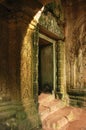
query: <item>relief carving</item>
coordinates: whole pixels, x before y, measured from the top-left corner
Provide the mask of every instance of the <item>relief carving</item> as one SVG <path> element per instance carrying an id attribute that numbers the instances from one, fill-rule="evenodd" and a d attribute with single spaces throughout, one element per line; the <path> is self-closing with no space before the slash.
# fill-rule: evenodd
<path id="1" fill-rule="evenodd" d="M 86 50 L 85 46 L 86 42 L 86 30 L 85 32 L 86 28 L 86 21 L 84 21 L 84 17 L 83 16 L 83 20 L 79 20 L 80 24 L 79 22 L 78 25 L 75 26 L 74 29 L 72 37 L 73 40 L 72 41 L 70 55 L 70 62 L 74 62 L 75 60 L 76 59 L 77 59 L 76 66 L 76 72 L 74 72 L 76 76 L 76 82 L 75 87 L 82 90 L 82 88 L 85 88 L 86 86 L 84 85 L 86 85 L 85 81 L 86 83 L 85 79 L 86 80 L 84 72 L 85 71 L 85 67 L 84 69 L 86 62 L 85 64 L 86 59 L 85 61 L 86 57 L 85 59 L 86 55 Z M 70 74 L 71 76 L 71 73 Z"/>
<path id="2" fill-rule="evenodd" d="M 33 60 L 32 51 L 33 41 L 32 37 L 33 39 L 33 34 L 34 30 L 31 30 L 28 26 L 27 31 L 27 32 L 25 36 L 22 44 L 21 57 L 21 97 L 24 104 L 24 105 L 28 104 L 28 102 L 32 97 L 32 58 Z"/>
<path id="3" fill-rule="evenodd" d="M 54 2 L 52 3 L 49 5 L 48 4 L 46 8 L 45 6 L 45 9 L 41 16 L 39 20 L 40 25 L 41 25 L 47 29 L 48 30 L 56 34 L 57 35 L 59 36 L 57 37 L 64 38 L 64 26 L 63 28 L 64 18 L 63 13 L 61 7 L 61 3 L 60 3 L 57 5 L 56 3 L 54 8 Z M 47 11 L 47 7 L 48 9 L 50 11 Z"/>

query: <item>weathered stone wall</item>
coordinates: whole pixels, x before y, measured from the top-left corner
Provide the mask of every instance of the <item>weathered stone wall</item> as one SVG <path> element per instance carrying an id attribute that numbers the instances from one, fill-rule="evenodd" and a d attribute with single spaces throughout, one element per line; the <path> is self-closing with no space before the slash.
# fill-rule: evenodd
<path id="1" fill-rule="evenodd" d="M 25 130 L 31 129 L 35 127 L 39 127 L 40 121 L 36 107 L 36 104 L 34 103 L 33 88 L 33 42 L 34 44 L 33 38 L 35 30 L 35 27 L 37 23 L 33 22 L 34 24 L 35 25 L 31 24 L 31 18 L 27 15 L 26 15 L 22 12 L 8 12 L 8 10 L 7 9 L 5 13 L 5 7 L 2 11 L 1 9 L 0 22 L 0 70 L 0 129 L 4 129 L 3 128 L 16 130 L 27 129 Z"/>
<path id="2" fill-rule="evenodd" d="M 85 0 L 79 1 L 77 0 L 76 2 L 68 1 L 67 0 L 64 6 L 65 8 L 65 17 L 66 21 L 65 32 L 66 42 L 65 46 L 66 52 L 66 77 L 67 89 L 70 96 L 71 102 L 71 104 L 81 106 L 86 106 L 86 73 L 86 40 L 86 7 L 86 2 Z"/>
<path id="3" fill-rule="evenodd" d="M 7 86 L 8 86 L 8 63 L 7 65 L 8 59 L 8 41 L 7 43 L 8 39 L 8 35 L 7 37 L 8 31 L 8 26 L 7 21 L 6 23 L 4 19 L 0 19 L 0 100 L 3 100 L 6 95 L 9 99 L 9 90 Z M 6 34 L 6 38 L 5 36 Z"/>
<path id="4" fill-rule="evenodd" d="M 18 121 L 19 120 L 21 120 L 25 118 L 25 115 L 23 111 L 23 107 L 21 106 L 20 97 L 20 67 L 20 48 L 18 43 L 19 39 L 17 33 L 18 25 L 16 21 L 13 17 L 9 18 L 4 9 L 3 12 L 3 14 L 1 9 L 0 15 L 1 13 L 2 15 L 0 17 L 0 129 L 17 129 Z M 15 122 L 15 126 L 14 124 Z M 20 118 L 22 119 L 19 119 Z"/>
<path id="5" fill-rule="evenodd" d="M 19 58 L 20 52 L 19 48 L 18 39 L 19 39 L 16 31 L 18 25 L 17 24 L 15 20 L 13 19 L 9 19 L 5 17 L 1 17 L 0 20 L 0 44 L 1 42 L 0 47 L 0 91 L 1 89 L 0 94 L 0 100 L 17 100 L 15 99 L 19 100 L 20 98 L 20 91 L 19 93 L 20 89 L 19 76 L 20 71 L 19 69 L 20 65 L 19 67 L 20 62 Z"/>

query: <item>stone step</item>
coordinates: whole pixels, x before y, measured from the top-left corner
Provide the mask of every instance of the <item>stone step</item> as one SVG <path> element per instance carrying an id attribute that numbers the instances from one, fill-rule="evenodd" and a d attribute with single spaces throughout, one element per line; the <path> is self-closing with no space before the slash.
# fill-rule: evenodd
<path id="1" fill-rule="evenodd" d="M 69 107 L 66 107 L 62 109 L 57 112 L 57 114 L 60 114 L 56 116 L 56 111 L 54 116 L 54 113 L 52 117 L 48 116 L 48 118 L 46 118 L 46 122 L 45 122 L 41 125 L 43 125 L 43 130 L 80 130 L 77 128 L 79 128 L 79 124 L 81 124 L 83 125 L 80 125 L 80 128 L 86 128 L 85 125 L 86 127 L 86 120 L 85 122 L 86 118 L 86 111 L 82 113 L 82 109 Z M 72 128 L 72 129 L 69 128 L 73 127 Z M 85 112 L 85 116 L 84 114 Z M 83 119 L 83 123 L 82 122 Z M 77 123 L 77 127 L 76 125 Z M 83 116 L 80 116 L 81 115 Z"/>
<path id="2" fill-rule="evenodd" d="M 85 130 L 86 128 L 86 109 L 77 108 L 69 106 L 65 106 L 65 104 L 60 100 L 54 99 L 54 96 L 52 95 L 46 94 L 42 94 L 41 96 L 40 94 L 39 101 L 39 112 L 42 122 L 42 124 L 43 130 Z"/>
<path id="3" fill-rule="evenodd" d="M 76 119 L 73 121 L 68 123 L 66 130 L 86 130 L 86 109 L 82 109 L 76 108 L 76 110 L 74 110 L 74 115 L 76 115 Z"/>
<path id="4" fill-rule="evenodd" d="M 50 115 L 42 122 L 43 128 L 49 128 L 47 129 L 57 130 L 61 128 L 66 125 L 69 121 L 69 118 L 68 120 L 70 113 L 72 117 L 71 110 L 72 112 L 72 108 L 70 107 L 66 107 L 64 108 L 63 108 L 57 111 Z M 71 119 L 72 119 L 72 118 L 71 117 Z"/>
<path id="5" fill-rule="evenodd" d="M 55 110 L 60 107 L 61 109 L 64 105 L 64 103 L 60 100 L 55 99 L 47 103 L 46 102 L 43 104 L 41 105 L 43 106 L 50 109 L 50 111 L 51 111 Z"/>
<path id="6" fill-rule="evenodd" d="M 50 94 L 41 93 L 38 98 L 39 105 L 40 104 L 44 104 L 49 102 L 55 99 L 54 95 Z"/>
<path id="7" fill-rule="evenodd" d="M 62 101 L 55 99 L 53 100 L 46 104 L 46 103 L 40 105 L 39 107 L 39 111 L 41 118 L 42 121 L 49 115 L 53 114 L 56 110 L 57 111 L 65 106 L 65 105 Z"/>

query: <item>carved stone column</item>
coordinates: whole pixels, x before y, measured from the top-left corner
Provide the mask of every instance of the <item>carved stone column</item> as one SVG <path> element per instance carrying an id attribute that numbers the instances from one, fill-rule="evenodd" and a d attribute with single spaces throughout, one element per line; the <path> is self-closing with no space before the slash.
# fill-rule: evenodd
<path id="1" fill-rule="evenodd" d="M 76 84 L 77 74 L 76 75 L 77 71 L 76 73 L 77 68 L 76 64 L 77 66 L 77 58 L 75 56 L 74 67 L 74 88 L 76 88 Z"/>
<path id="2" fill-rule="evenodd" d="M 70 88 L 74 88 L 74 62 L 71 62 L 70 65 Z"/>
<path id="3" fill-rule="evenodd" d="M 7 129 L 18 130 L 24 130 L 22 129 L 29 130 L 36 129 L 40 130 L 40 121 L 36 105 L 34 102 L 33 83 L 33 42 L 34 44 L 33 37 L 36 28 L 37 22 L 33 21 L 30 24 L 27 22 L 31 20 L 22 19 L 23 15 L 22 13 L 17 14 L 13 13 L 15 14 L 9 14 L 11 15 L 3 19 L 2 20 L 2 30 L 0 27 L 0 33 L 4 35 L 1 37 L 1 41 L 3 41 L 0 47 L 0 58 L 1 62 L 0 69 L 0 114 L 0 130 L 4 129 L 3 128 Z M 28 17 L 27 15 L 26 19 Z M 4 37 L 5 35 L 6 39 Z M 21 16 L 22 14 L 22 18 Z M 1 23 L 1 19 L 0 21 Z"/>
<path id="4" fill-rule="evenodd" d="M 33 35 L 33 93 L 34 101 L 38 109 L 38 66 L 39 62 L 38 64 L 39 59 L 38 61 L 39 47 L 39 32 L 38 27 L 36 27 Z"/>
<path id="5" fill-rule="evenodd" d="M 66 86 L 68 91 L 70 88 L 70 68 L 71 70 L 70 66 L 70 62 L 69 64 L 68 60 L 66 60 Z"/>
<path id="6" fill-rule="evenodd" d="M 65 46 L 64 42 L 60 40 L 60 42 L 59 40 L 57 44 L 59 44 L 57 46 L 58 52 L 57 56 L 58 54 L 57 58 L 58 56 L 58 60 L 57 67 L 58 65 L 57 70 L 57 82 L 58 80 L 57 85 L 57 93 L 60 99 L 61 98 L 67 105 L 69 103 L 67 102 L 68 98 L 66 88 L 66 77 L 64 76 L 66 76 L 65 72 L 66 74 L 65 70 L 65 66 L 66 68 L 65 63 Z"/>
<path id="7" fill-rule="evenodd" d="M 39 127 L 40 121 L 38 114 L 38 112 L 36 108 L 36 105 L 34 101 L 34 96 L 35 94 L 33 90 L 35 89 L 37 92 L 36 87 L 38 86 L 34 83 L 36 83 L 36 79 L 35 79 L 33 74 L 37 75 L 34 73 L 36 73 L 35 71 L 36 67 L 35 69 L 36 65 L 35 67 L 36 64 L 32 64 L 36 61 L 33 61 L 35 57 L 34 58 L 34 53 L 32 52 L 36 51 L 32 49 L 37 49 L 33 46 L 38 47 L 36 46 L 35 45 L 34 38 L 34 33 L 36 28 L 36 24 L 38 24 L 34 21 L 32 21 L 29 25 L 27 29 L 26 36 L 25 34 L 24 40 L 22 45 L 21 56 L 21 97 L 23 104 L 24 107 L 27 114 L 27 118 L 30 123 L 29 129 L 35 128 Z M 32 85 L 36 85 L 35 87 Z"/>

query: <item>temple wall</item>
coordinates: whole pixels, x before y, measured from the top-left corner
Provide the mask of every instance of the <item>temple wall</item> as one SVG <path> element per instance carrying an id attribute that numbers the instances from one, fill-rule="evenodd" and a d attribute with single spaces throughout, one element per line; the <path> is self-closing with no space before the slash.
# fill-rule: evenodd
<path id="1" fill-rule="evenodd" d="M 35 30 L 35 26 L 31 24 L 31 17 L 30 17 L 26 15 L 21 12 L 14 12 L 6 14 L 7 10 L 5 12 L 5 8 L 2 10 L 0 10 L 1 11 L 0 20 L 0 129 L 1 129 L 5 128 L 10 130 L 11 129 L 21 130 L 22 129 L 31 129 L 35 127 L 39 127 L 40 122 L 41 123 L 39 118 L 37 109 L 36 108 L 36 104 L 34 103 L 33 88 L 33 42 L 34 44 L 33 38 Z M 3 14 L 2 12 L 3 10 Z"/>
<path id="2" fill-rule="evenodd" d="M 65 36 L 66 42 L 65 46 L 66 54 L 66 80 L 67 90 L 69 94 L 71 103 L 72 105 L 85 106 L 86 106 L 86 66 L 85 68 L 86 64 L 86 30 L 85 32 L 86 28 L 86 6 L 85 1 L 78 2 L 70 2 L 66 1 L 66 5 L 64 5 L 65 9 L 65 17 L 66 21 L 65 30 Z"/>
<path id="3" fill-rule="evenodd" d="M 8 83 L 7 85 L 8 77 L 7 71 L 8 69 L 8 64 L 7 66 L 8 58 L 8 48 L 7 50 L 8 46 L 8 42 L 7 44 L 8 38 L 9 37 L 5 37 L 4 39 L 4 35 L 8 36 L 7 35 L 8 30 L 7 23 L 6 22 L 2 22 L 4 21 L 0 19 L 0 36 L 1 34 L 0 38 L 0 42 L 1 40 L 0 45 L 0 74 L 1 72 L 0 77 L 0 87 L 1 85 L 0 90 L 0 99 L 1 101 L 3 97 L 4 98 L 5 95 L 8 95 L 9 98 L 9 92 L 7 91 L 9 91 L 7 87 Z M 7 31 L 4 31 L 5 30 Z"/>
<path id="4" fill-rule="evenodd" d="M 0 85 L 1 89 L 0 94 L 1 100 L 17 100 L 15 99 L 19 100 L 20 96 L 20 92 L 18 91 L 20 91 L 19 74 L 19 47 L 17 39 L 18 38 L 17 35 L 16 31 L 17 25 L 13 19 L 13 21 L 9 21 L 9 20 L 4 18 L 0 18 L 0 42 L 1 40 L 0 49 L 0 78 L 1 76 L 0 81 Z"/>

